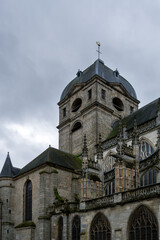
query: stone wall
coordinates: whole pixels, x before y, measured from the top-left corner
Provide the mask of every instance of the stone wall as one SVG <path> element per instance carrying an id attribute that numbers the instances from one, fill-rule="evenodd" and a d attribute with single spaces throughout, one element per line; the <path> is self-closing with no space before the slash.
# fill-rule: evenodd
<path id="1" fill-rule="evenodd" d="M 109 222 L 111 227 L 111 239 L 118 240 L 128 240 L 128 229 L 130 216 L 134 213 L 137 208 L 142 205 L 147 207 L 154 215 L 156 218 L 158 222 L 158 226 L 160 229 L 160 200 L 158 197 L 156 198 L 138 201 L 128 202 L 122 204 L 119 202 L 121 198 L 120 198 L 116 194 L 117 198 L 116 197 L 114 201 L 119 201 L 115 204 L 111 206 L 111 201 L 108 206 L 109 207 L 97 207 L 93 205 L 93 209 L 92 207 L 90 210 L 86 208 L 89 205 L 85 205 L 85 202 L 81 203 L 81 210 L 73 213 L 71 213 L 68 215 L 64 214 L 58 215 L 53 215 L 51 219 L 51 238 L 52 240 L 56 240 L 57 239 L 58 229 L 58 220 L 61 215 L 63 218 L 63 238 L 64 240 L 68 240 L 72 239 L 72 224 L 73 218 L 77 215 L 80 217 L 81 221 L 81 240 L 91 240 L 90 237 L 90 229 L 92 221 L 96 215 L 97 213 L 101 213 L 105 215 L 105 216 Z M 159 234 L 159 239 L 160 237 L 160 232 Z M 95 202 L 99 200 L 97 198 L 97 200 Z"/>

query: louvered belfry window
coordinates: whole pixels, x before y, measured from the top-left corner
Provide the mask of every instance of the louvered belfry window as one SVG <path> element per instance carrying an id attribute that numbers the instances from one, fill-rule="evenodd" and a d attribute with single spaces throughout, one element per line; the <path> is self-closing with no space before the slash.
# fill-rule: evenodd
<path id="1" fill-rule="evenodd" d="M 111 240 L 111 230 L 109 222 L 105 216 L 101 213 L 98 213 L 94 218 L 91 224 L 90 233 L 90 240 Z"/>
<path id="2" fill-rule="evenodd" d="M 63 238 L 63 219 L 61 216 L 58 221 L 58 240 L 62 240 Z"/>
<path id="3" fill-rule="evenodd" d="M 144 206 L 140 206 L 134 213 L 132 217 L 131 218 L 129 229 L 129 240 L 158 240 L 158 226 L 156 218 L 153 214 L 148 208 Z"/>
<path id="4" fill-rule="evenodd" d="M 32 182 L 30 181 L 29 180 L 26 184 L 26 194 L 25 209 L 25 220 L 27 221 L 32 220 Z"/>
<path id="5" fill-rule="evenodd" d="M 78 215 L 74 217 L 72 224 L 72 240 L 80 240 L 80 218 Z"/>

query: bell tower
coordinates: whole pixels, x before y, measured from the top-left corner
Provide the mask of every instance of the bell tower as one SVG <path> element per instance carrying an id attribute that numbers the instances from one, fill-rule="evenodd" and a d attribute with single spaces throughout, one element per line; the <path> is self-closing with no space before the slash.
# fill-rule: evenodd
<path id="1" fill-rule="evenodd" d="M 98 143 L 99 134 L 101 133 L 102 141 L 106 140 L 115 122 L 121 118 L 128 115 L 132 112 L 138 109 L 138 102 L 135 91 L 131 84 L 119 74 L 118 70 L 113 71 L 106 66 L 102 60 L 98 59 L 93 64 L 83 71 L 78 70 L 77 75 L 66 87 L 62 93 L 59 104 L 59 124 L 57 128 L 59 129 L 59 149 L 76 155 L 82 155 L 83 136 L 87 135 L 88 151 L 88 156 L 91 157 L 96 153 L 96 146 Z"/>

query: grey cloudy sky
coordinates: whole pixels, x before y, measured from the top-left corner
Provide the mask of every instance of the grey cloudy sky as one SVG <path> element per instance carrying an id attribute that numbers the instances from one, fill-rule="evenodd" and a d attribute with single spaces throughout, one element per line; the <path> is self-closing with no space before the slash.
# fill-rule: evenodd
<path id="1" fill-rule="evenodd" d="M 0 0 L 0 170 L 4 162 L 8 151 L 9 151 L 13 165 L 20 168 L 30 161 L 47 148 L 50 143 L 53 147 L 58 147 L 58 132 L 56 128 L 58 124 L 58 108 L 57 103 L 64 88 L 75 76 L 78 69 L 83 70 L 93 63 L 97 58 L 96 47 L 95 43 L 97 40 L 101 42 L 102 59 L 107 66 L 113 69 L 118 68 L 120 74 L 124 77 L 132 84 L 136 91 L 138 98 L 141 102 L 140 107 L 159 97 L 160 87 L 159 83 L 160 73 L 160 1 L 156 0 L 152 1 L 148 0 L 80 0 L 82 1 L 72 0 Z"/>

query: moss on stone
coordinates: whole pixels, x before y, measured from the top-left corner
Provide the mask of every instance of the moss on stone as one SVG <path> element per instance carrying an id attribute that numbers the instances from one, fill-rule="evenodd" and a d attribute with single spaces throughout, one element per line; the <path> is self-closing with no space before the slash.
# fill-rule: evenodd
<path id="1" fill-rule="evenodd" d="M 30 227 L 36 227 L 35 223 L 31 221 L 26 221 L 16 226 L 15 228 L 19 228 Z"/>
<path id="2" fill-rule="evenodd" d="M 80 201 L 79 195 L 76 193 L 74 195 L 75 202 L 79 203 Z"/>
<path id="3" fill-rule="evenodd" d="M 57 200 L 62 203 L 64 202 L 64 199 L 60 196 L 56 187 L 54 187 L 54 192 L 56 200 Z"/>

